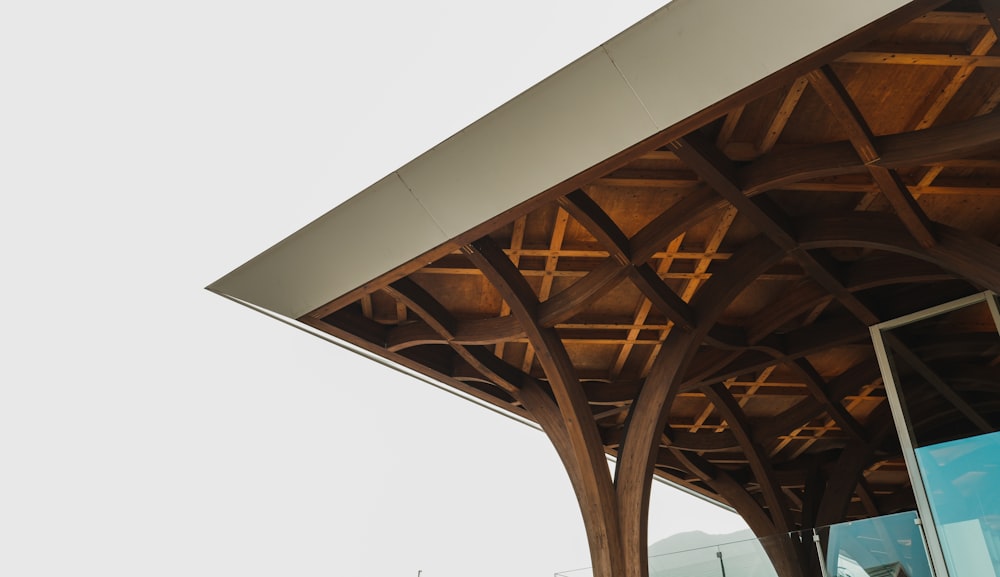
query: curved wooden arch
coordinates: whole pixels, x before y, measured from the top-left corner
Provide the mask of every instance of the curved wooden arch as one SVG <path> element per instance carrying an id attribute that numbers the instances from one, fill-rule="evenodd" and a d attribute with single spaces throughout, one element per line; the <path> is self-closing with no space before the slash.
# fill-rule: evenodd
<path id="1" fill-rule="evenodd" d="M 739 442 L 731 431 L 726 430 L 718 432 L 695 432 L 667 427 L 660 439 L 659 448 L 700 453 L 705 452 L 709 453 L 716 452 L 731 451 L 739 448 Z M 611 428 L 604 431 L 604 441 L 607 446 L 619 446 L 624 438 L 624 427 Z"/>
<path id="2" fill-rule="evenodd" d="M 894 284 L 931 282 L 958 278 L 955 274 L 944 270 L 930 262 L 908 258 L 898 255 L 891 255 L 887 257 L 860 261 L 854 264 L 844 272 L 846 290 L 856 292 Z M 793 288 L 773 305 L 763 308 L 746 321 L 748 342 L 752 344 L 757 342 L 794 319 L 833 299 L 834 298 L 815 282 L 808 280 Z"/>
<path id="3" fill-rule="evenodd" d="M 592 488 L 588 486 L 581 463 L 574 450 L 571 432 L 556 403 L 548 394 L 543 386 L 531 377 L 508 365 L 481 347 L 466 347 L 453 342 L 452 346 L 471 366 L 514 395 L 536 420 L 546 433 L 556 450 L 570 478 L 571 484 L 582 507 L 592 499 Z M 443 337 L 448 338 L 455 323 L 454 317 L 417 284 L 404 279 L 393 284 L 389 290 L 423 318 L 430 325 L 441 331 Z M 588 535 L 592 529 L 588 526 Z M 585 508 L 585 519 L 588 512 Z"/>
<path id="4" fill-rule="evenodd" d="M 633 248 L 636 238 L 654 238 L 651 232 L 640 231 L 630 242 L 583 192 L 575 193 L 562 204 L 610 249 L 611 257 L 591 273 L 549 301 L 547 318 L 542 316 L 542 308 L 526 285 L 513 288 L 524 281 L 512 266 L 503 274 L 496 272 L 503 252 L 485 242 L 468 254 L 509 302 L 512 298 L 521 312 L 516 325 L 510 319 L 478 321 L 478 325 L 417 323 L 391 330 L 387 338 L 393 347 L 407 343 L 446 342 L 454 345 L 499 342 L 524 335 L 546 357 L 542 368 L 560 388 L 577 381 L 561 343 L 545 322 L 569 317 L 626 276 L 677 325 L 688 330 L 673 333 L 649 375 L 655 379 L 682 354 L 685 367 L 691 362 L 693 351 L 704 342 L 712 342 L 713 323 L 706 321 L 721 313 L 718 303 L 727 301 L 716 293 L 746 285 L 787 253 L 793 253 L 814 274 L 818 269 L 821 283 L 800 287 L 788 319 L 824 299 L 838 298 L 854 304 L 852 310 L 866 321 L 876 316 L 850 296 L 855 291 L 894 282 L 920 282 L 939 278 L 972 277 L 974 282 L 995 283 L 997 273 L 969 258 L 969 252 L 990 254 L 991 246 L 961 233 L 939 226 L 940 241 L 929 247 L 920 246 L 893 217 L 854 214 L 844 217 L 826 217 L 810 223 L 803 234 L 794 235 L 779 223 L 782 217 L 764 202 L 741 203 L 741 209 L 757 215 L 754 222 L 770 236 L 768 258 L 741 256 L 732 260 L 744 263 L 753 262 L 754 271 L 744 273 L 741 285 L 722 282 L 740 266 L 726 266 L 712 278 L 723 279 L 707 283 L 690 305 L 678 299 L 644 263 L 637 266 L 631 261 L 644 251 Z M 863 246 L 918 258 L 939 267 L 954 269 L 946 272 L 911 263 L 887 270 L 866 270 L 860 265 L 848 283 L 841 284 L 804 250 L 843 246 Z M 820 401 L 806 404 L 791 414 L 829 413 L 844 429 L 859 437 L 860 429 L 849 413 L 837 409 L 836 394 L 826 394 L 821 379 L 803 364 L 802 355 L 791 361 L 813 386 L 810 397 Z M 768 480 L 764 454 L 753 450 L 752 439 L 746 435 L 740 445 L 755 455 L 753 467 L 762 478 L 769 510 L 784 511 L 783 499 L 774 479 Z M 656 388 L 647 381 L 634 405 L 618 471 L 628 471 L 633 461 L 636 417 L 642 420 L 643 395 Z M 632 509 L 644 509 L 643 497 L 627 487 L 620 472 L 616 484 L 622 520 L 634 517 Z M 720 205 L 703 195 L 688 202 L 689 211 L 673 218 L 679 229 Z M 714 344 L 745 350 L 748 343 L 718 339 Z M 780 362 L 786 353 L 763 343 L 761 350 L 771 348 L 771 363 Z M 717 404 L 727 406 L 716 384 L 708 388 Z M 638 548 L 641 539 L 623 543 L 626 558 L 634 558 L 628 548 Z M 789 527 L 788 519 L 771 519 L 772 529 Z M 581 500 L 593 500 L 594 489 L 582 488 Z M 579 394 L 578 410 L 588 405 L 588 394 Z M 768 330 L 758 328 L 752 337 L 760 340 Z M 705 302 L 713 303 L 717 310 L 704 312 Z M 739 424 L 738 413 L 731 413 L 727 419 Z M 633 568 L 631 574 L 640 575 L 645 568 Z M 660 233 L 655 242 L 661 242 L 669 233 Z M 483 250 L 495 255 L 483 261 Z M 684 443 L 674 442 L 673 449 L 680 450 Z M 651 466 L 655 466 L 655 451 L 651 450 Z M 664 397 L 661 413 L 670 405 Z M 838 296 L 829 297 L 831 285 Z M 603 561 L 610 570 L 614 560 Z M 571 459 L 580 460 L 576 448 Z M 624 528 L 623 536 L 635 532 Z M 718 168 L 709 161 L 709 171 Z M 607 518 L 600 521 L 608 528 Z"/>
<path id="5" fill-rule="evenodd" d="M 708 280 L 691 303 L 700 323 L 690 332 L 670 332 L 660 355 L 656 358 L 645 384 L 634 403 L 616 471 L 616 484 L 623 525 L 625 554 L 627 559 L 638 559 L 641 565 L 628 567 L 626 575 L 640 577 L 646 574 L 646 561 L 642 553 L 646 543 L 647 519 L 650 485 L 659 438 L 666 425 L 667 409 L 677 392 L 676 381 L 686 370 L 697 348 L 724 309 L 724 304 L 766 269 L 778 261 L 785 254 L 767 238 L 760 237 L 737 252 L 721 271 Z"/>
<path id="6" fill-rule="evenodd" d="M 1000 142 L 1000 110 L 985 116 L 913 132 L 871 138 L 872 143 L 880 152 L 879 158 L 870 164 L 886 168 L 898 168 L 925 164 L 970 155 Z M 777 152 L 766 155 L 739 170 L 738 179 L 741 189 L 751 196 L 773 189 L 812 179 L 865 172 L 866 166 L 850 142 L 844 141 L 799 148 L 785 152 Z"/>
<path id="7" fill-rule="evenodd" d="M 702 388 L 704 393 L 727 422 L 749 461 L 751 469 L 763 494 L 771 524 L 777 532 L 787 532 L 792 529 L 785 499 L 781 493 L 780 486 L 774 477 L 774 473 L 769 457 L 751 435 L 751 428 L 742 410 L 727 388 L 721 382 Z"/>
<path id="8" fill-rule="evenodd" d="M 839 317 L 815 323 L 789 332 L 784 340 L 789 346 L 782 346 L 773 342 L 762 346 L 749 347 L 724 362 L 717 362 L 718 357 L 706 355 L 704 361 L 700 354 L 679 385 L 681 393 L 695 390 L 704 385 L 724 381 L 742 374 L 759 371 L 776 364 L 793 362 L 834 346 L 840 346 L 870 339 L 869 329 L 852 317 Z"/>
<path id="9" fill-rule="evenodd" d="M 691 331 L 697 323 L 694 312 L 690 305 L 668 287 L 655 271 L 646 262 L 636 262 L 631 257 L 631 249 L 628 238 L 606 213 L 583 191 L 576 191 L 559 203 L 608 249 L 613 259 L 629 269 L 628 278 L 658 310 L 680 330 Z M 706 334 L 705 342 L 716 347 L 730 349 L 740 349 L 747 346 L 747 340 L 741 327 L 725 327 L 717 324 Z M 693 207 L 691 214 L 704 218 L 711 207 L 699 200 Z M 669 227 L 659 231 L 660 239 L 665 239 L 670 232 Z"/>
<path id="10" fill-rule="evenodd" d="M 877 425 L 884 425 L 876 365 L 857 345 L 868 340 L 867 326 L 921 305 L 920 290 L 935 300 L 981 288 L 1000 289 L 1000 247 L 979 237 L 932 221 L 931 217 L 973 230 L 988 230 L 988 218 L 965 213 L 993 214 L 998 189 L 992 181 L 1000 139 L 999 94 L 982 94 L 983 104 L 941 115 L 947 102 L 937 96 L 890 123 L 882 111 L 865 119 L 837 74 L 859 95 L 853 65 L 835 64 L 810 71 L 803 66 L 784 78 L 791 86 L 769 85 L 772 96 L 739 103 L 716 121 L 671 128 L 616 161 L 608 161 L 430 252 L 434 265 L 408 263 L 402 281 L 386 286 L 396 272 L 358 290 L 369 296 L 326 318 L 339 332 L 350 331 L 362 345 L 476 386 L 542 424 L 572 478 L 600 575 L 645 577 L 646 518 L 652 474 L 665 475 L 736 506 L 759 535 L 841 518 L 856 493 L 871 513 L 892 504 L 857 480 L 864 468 L 885 455 Z M 943 418 L 984 425 L 995 417 L 953 401 Z M 947 362 L 952 352 L 941 349 L 918 350 L 928 363 Z M 606 473 L 603 451 L 620 453 L 615 480 Z M 852 207 L 893 211 L 889 214 L 833 212 Z M 955 95 L 968 75 L 961 73 L 943 91 Z M 503 296 L 482 293 L 483 278 Z M 875 135 L 872 126 L 898 134 Z M 491 238 L 511 241 L 502 250 Z M 960 121 L 936 127 L 939 118 Z M 968 384 L 985 378 L 969 373 Z M 529 284 L 541 280 L 537 296 Z"/>
<path id="11" fill-rule="evenodd" d="M 600 437 L 586 398 L 575 369 L 561 341 L 553 329 L 541 325 L 537 319 L 538 301 L 529 285 L 499 247 L 487 236 L 462 249 L 470 259 L 500 292 L 524 330 L 529 341 L 535 348 L 538 360 L 548 379 L 569 438 L 569 445 L 579 478 L 581 508 L 591 548 L 591 555 L 596 575 L 620 575 L 625 570 L 617 512 L 616 499 Z"/>
<path id="12" fill-rule="evenodd" d="M 857 218 L 851 218 L 851 226 L 838 228 L 834 222 L 819 230 L 838 234 L 795 237 L 778 209 L 763 200 L 753 201 L 737 183 L 731 165 L 703 138 L 690 136 L 674 144 L 673 152 L 700 175 L 724 198 L 735 206 L 786 252 L 794 255 L 818 284 L 840 301 L 865 324 L 877 323 L 878 317 L 856 299 L 817 257 L 805 251 L 811 248 L 821 248 L 836 235 L 838 242 L 830 242 L 829 246 L 841 246 L 853 243 L 906 254 L 934 262 L 969 278 L 988 282 L 1000 273 L 969 259 L 970 253 L 977 255 L 999 253 L 999 249 L 940 226 L 941 243 L 932 242 L 923 237 L 923 244 L 915 241 L 908 230 L 898 231 L 901 227 L 898 220 L 892 219 L 890 229 L 883 218 L 879 228 L 864 226 L 859 232 Z M 665 385 L 651 378 L 641 392 L 631 415 L 619 467 L 618 483 L 620 499 L 624 514 L 632 519 L 633 526 L 626 529 L 626 551 L 633 556 L 645 534 L 643 513 L 648 506 L 648 481 L 642 481 L 652 473 L 654 455 L 648 448 L 654 436 L 648 424 L 655 423 L 655 430 L 665 427 L 666 415 L 677 382 L 693 356 L 692 336 L 699 334 L 697 329 L 689 333 L 672 333 L 663 347 L 667 349 L 654 364 L 654 370 L 669 364 L 671 370 L 665 372 Z M 777 511 L 778 496 L 771 490 L 771 504 Z M 961 254 L 966 259 L 955 266 L 955 254 Z M 623 479 L 629 479 L 629 490 L 623 491 Z M 805 227 L 811 234 L 817 229 Z M 645 574 L 643 568 L 634 575 Z"/>

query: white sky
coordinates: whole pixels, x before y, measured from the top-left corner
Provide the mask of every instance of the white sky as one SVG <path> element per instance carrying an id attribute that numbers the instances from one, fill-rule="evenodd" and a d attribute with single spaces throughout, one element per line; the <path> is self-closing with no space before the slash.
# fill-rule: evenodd
<path id="1" fill-rule="evenodd" d="M 655 9 L 658 2 L 559 1 L 338 3 L 297 1 L 51 2 L 7 1 L 0 10 L 0 233 L 4 307 L 0 369 L 0 574 L 14 576 L 351 575 L 448 577 L 541 576 L 590 564 L 582 524 L 565 474 L 544 435 L 210 294 L 201 288 Z M 734 515 L 655 485 L 650 539 L 689 529 L 725 532 L 744 526 Z"/>

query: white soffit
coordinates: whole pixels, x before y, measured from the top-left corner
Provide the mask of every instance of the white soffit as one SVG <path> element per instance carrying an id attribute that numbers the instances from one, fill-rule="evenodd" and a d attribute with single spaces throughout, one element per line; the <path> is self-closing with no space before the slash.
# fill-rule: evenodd
<path id="1" fill-rule="evenodd" d="M 907 4 L 909 0 L 839 0 L 835 2 L 820 0 L 675 0 L 605 44 L 605 48 L 661 130 L 667 128 L 895 10 Z"/>
<path id="2" fill-rule="evenodd" d="M 208 287 L 212 291 L 240 299 L 289 318 L 297 318 L 350 291 L 644 139 L 696 113 L 906 4 L 907 0 L 752 0 L 675 0 L 669 4 L 365 190 Z"/>
<path id="3" fill-rule="evenodd" d="M 393 173 L 314 221 L 208 287 L 212 291 L 236 298 L 289 318 L 297 318 L 330 300 L 328 289 L 339 295 L 448 240 L 446 236 L 412 195 L 397 175 Z"/>
<path id="4" fill-rule="evenodd" d="M 658 131 L 656 127 L 603 48 L 598 48 L 543 81 L 403 167 L 398 172 L 416 197 L 450 238 L 454 237 L 603 160 Z"/>

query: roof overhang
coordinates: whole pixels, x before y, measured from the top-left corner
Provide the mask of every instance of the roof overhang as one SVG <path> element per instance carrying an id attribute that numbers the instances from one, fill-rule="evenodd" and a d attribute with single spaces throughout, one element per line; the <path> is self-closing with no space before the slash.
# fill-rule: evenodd
<path id="1" fill-rule="evenodd" d="M 996 52 L 1000 2 L 991 0 L 916 1 L 676 0 L 336 208 L 208 288 L 259 310 L 299 322 L 545 427 L 570 469 L 605 452 L 621 458 L 623 502 L 643 504 L 642 487 L 652 473 L 737 508 L 759 534 L 912 506 L 905 467 L 887 431 L 888 413 L 867 327 L 899 315 L 1000 285 L 1000 60 Z M 928 371 L 966 381 L 994 370 L 996 352 L 979 338 L 992 324 L 970 318 L 946 328 L 948 348 L 916 334 L 908 357 L 925 355 Z M 1000 390 L 976 384 L 965 402 L 944 410 L 930 392 L 917 410 L 923 433 L 935 438 L 987 422 L 1000 427 Z M 829 492 L 805 490 L 827 474 Z"/>
<path id="2" fill-rule="evenodd" d="M 481 224 L 502 221 L 508 211 L 561 184 L 669 127 L 688 127 L 719 109 L 717 105 L 780 72 L 794 76 L 793 64 L 807 69 L 820 53 L 909 3 L 905 0 L 844 0 L 834 5 L 822 0 L 758 0 L 750 3 L 727 0 L 675 0 L 376 183 L 209 286 L 209 290 L 250 303 L 294 320 L 421 256 L 428 261 L 457 247 Z"/>

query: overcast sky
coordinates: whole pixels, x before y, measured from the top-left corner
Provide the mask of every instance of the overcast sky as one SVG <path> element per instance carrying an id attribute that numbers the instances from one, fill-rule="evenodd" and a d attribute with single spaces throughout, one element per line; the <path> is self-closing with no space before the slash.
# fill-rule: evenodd
<path id="1" fill-rule="evenodd" d="M 582 524 L 567 478 L 543 434 L 408 378 L 205 291 L 201 288 L 655 9 L 658 2 L 559 1 L 342 3 L 293 1 L 53 2 L 6 1 L 0 9 L 0 166 L 3 318 L 0 369 L 0 573 L 6 576 L 351 575 L 448 577 L 539 576 L 590 564 Z M 688 528 L 727 533 L 743 523 L 719 509 L 657 485 L 652 499 L 651 540 Z"/>

